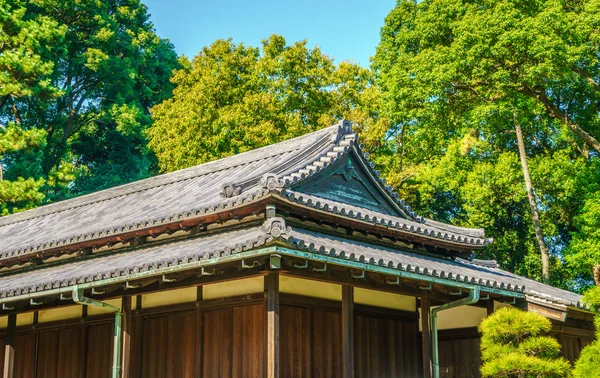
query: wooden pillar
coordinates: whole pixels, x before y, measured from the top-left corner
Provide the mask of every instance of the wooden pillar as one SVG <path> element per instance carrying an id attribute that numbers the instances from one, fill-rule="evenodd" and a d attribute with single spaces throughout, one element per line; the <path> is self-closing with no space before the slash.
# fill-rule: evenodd
<path id="1" fill-rule="evenodd" d="M 431 378 L 431 348 L 430 315 L 430 301 L 429 297 L 420 297 L 421 317 L 422 340 L 423 372 L 423 378 Z"/>
<path id="2" fill-rule="evenodd" d="M 124 296 L 122 299 L 122 317 L 123 315 L 122 324 L 122 360 L 121 358 L 122 365 L 121 374 L 121 378 L 131 378 L 131 341 L 132 319 L 132 300 L 131 296 Z"/>
<path id="3" fill-rule="evenodd" d="M 279 272 L 270 272 L 265 278 L 265 284 L 267 291 L 267 378 L 279 378 L 280 369 L 279 342 Z"/>
<path id="4" fill-rule="evenodd" d="M 3 378 L 14 378 L 14 366 L 15 344 L 15 338 L 16 324 L 17 314 L 8 314 L 8 322 L 6 334 L 5 349 L 5 356 L 4 365 Z"/>
<path id="5" fill-rule="evenodd" d="M 492 314 L 494 311 L 494 303 L 493 299 L 488 299 L 486 303 L 487 313 L 488 316 Z"/>
<path id="6" fill-rule="evenodd" d="M 354 318 L 353 287 L 349 285 L 343 285 L 342 288 L 342 362 L 342 378 L 354 378 Z"/>

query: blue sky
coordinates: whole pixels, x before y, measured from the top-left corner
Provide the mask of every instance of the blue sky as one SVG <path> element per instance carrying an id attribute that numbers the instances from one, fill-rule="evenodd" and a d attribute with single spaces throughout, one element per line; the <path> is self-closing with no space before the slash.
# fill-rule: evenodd
<path id="1" fill-rule="evenodd" d="M 324 53 L 335 58 L 336 62 L 350 60 L 365 66 L 369 66 L 369 57 L 374 55 L 376 47 L 380 40 L 379 33 L 385 17 L 395 5 L 395 0 L 367 0 L 363 1 L 349 0 L 307 0 L 303 1 L 269 0 L 253 1 L 233 0 L 229 1 L 159 0 L 141 0 L 148 6 L 151 19 L 159 35 L 169 39 L 175 46 L 177 52 L 192 57 L 204 46 L 210 45 L 215 39 L 232 37 L 234 41 L 256 46 L 265 38 L 272 34 L 282 34 L 289 43 L 307 38 L 309 47 L 319 45 Z"/>

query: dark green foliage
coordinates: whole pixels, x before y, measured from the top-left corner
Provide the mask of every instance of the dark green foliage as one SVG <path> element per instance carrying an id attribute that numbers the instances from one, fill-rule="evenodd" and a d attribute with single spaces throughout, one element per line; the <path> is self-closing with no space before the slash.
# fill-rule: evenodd
<path id="1" fill-rule="evenodd" d="M 147 9 L 139 0 L 75 1 L 40 0 L 29 2 L 17 0 L 0 0 L 0 29 L 9 31 L 8 42 L 3 41 L 4 35 L 0 32 L 0 46 L 11 53 L 0 52 L 0 126 L 0 162 L 5 170 L 0 187 L 0 210 L 4 213 L 17 211 L 48 202 L 149 176 L 154 159 L 146 148 L 145 131 L 151 122 L 150 108 L 170 95 L 172 88 L 169 79 L 178 62 L 172 44 L 156 35 L 148 18 Z M 11 45 L 11 37 L 17 41 Z"/>
<path id="2" fill-rule="evenodd" d="M 478 329 L 482 335 L 481 342 L 482 357 L 483 363 L 481 370 L 483 377 L 498 378 L 517 378 L 568 377 L 570 373 L 570 364 L 560 357 L 560 346 L 554 338 L 545 335 L 551 330 L 551 322 L 543 316 L 509 307 L 500 309 L 482 321 Z"/>

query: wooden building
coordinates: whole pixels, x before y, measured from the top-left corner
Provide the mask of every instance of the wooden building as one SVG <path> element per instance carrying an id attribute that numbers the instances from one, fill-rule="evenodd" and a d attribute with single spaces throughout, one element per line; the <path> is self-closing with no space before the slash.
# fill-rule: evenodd
<path id="1" fill-rule="evenodd" d="M 498 307 L 512 305 L 550 317 L 566 357 L 574 360 L 583 346 L 593 339 L 592 315 L 580 306 L 580 296 L 506 272 L 491 261 L 472 260 L 473 254 L 490 242 L 481 230 L 455 227 L 418 216 L 378 177 L 347 121 L 337 125 L 288 141 L 202 165 L 0 218 L 0 340 L 3 377 L 53 378 L 346 377 L 430 377 L 439 371 L 441 377 L 479 377 L 478 323 Z"/>

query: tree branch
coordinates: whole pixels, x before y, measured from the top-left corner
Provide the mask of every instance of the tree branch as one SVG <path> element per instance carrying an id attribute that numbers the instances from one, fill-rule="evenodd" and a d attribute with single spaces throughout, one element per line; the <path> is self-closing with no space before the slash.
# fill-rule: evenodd
<path id="1" fill-rule="evenodd" d="M 567 126 L 591 148 L 600 153 L 600 142 L 587 132 L 584 130 L 567 115 L 551 102 L 547 97 L 544 90 L 535 91 L 529 88 L 522 88 L 521 91 L 523 94 L 536 99 L 543 105 L 552 117 L 562 122 Z"/>
<path id="2" fill-rule="evenodd" d="M 586 80 L 594 89 L 596 91 L 600 93 L 600 84 L 598 84 L 592 76 L 586 71 L 576 66 L 572 66 L 572 70 L 586 79 Z"/>

